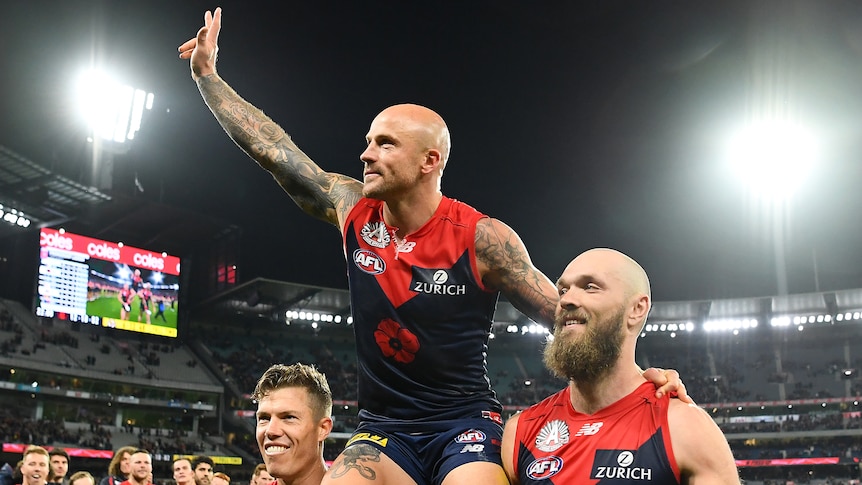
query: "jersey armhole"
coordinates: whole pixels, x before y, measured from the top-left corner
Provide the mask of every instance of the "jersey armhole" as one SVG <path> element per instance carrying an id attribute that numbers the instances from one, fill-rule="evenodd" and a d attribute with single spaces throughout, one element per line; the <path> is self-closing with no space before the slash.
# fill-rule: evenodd
<path id="1" fill-rule="evenodd" d="M 668 396 L 665 400 L 665 404 L 667 407 L 667 412 L 663 414 L 665 415 L 662 423 L 661 422 L 662 438 L 665 444 L 665 452 L 670 466 L 678 483 L 681 483 L 681 472 L 674 453 L 671 438 L 669 419 L 670 407 L 670 399 Z"/>
<path id="2" fill-rule="evenodd" d="M 341 228 L 340 228 L 342 239 L 342 251 L 347 262 L 349 259 L 347 252 L 348 228 L 351 227 L 355 218 L 355 212 L 359 210 L 358 208 L 366 205 L 367 199 L 363 197 L 351 208 L 344 220 Z"/>

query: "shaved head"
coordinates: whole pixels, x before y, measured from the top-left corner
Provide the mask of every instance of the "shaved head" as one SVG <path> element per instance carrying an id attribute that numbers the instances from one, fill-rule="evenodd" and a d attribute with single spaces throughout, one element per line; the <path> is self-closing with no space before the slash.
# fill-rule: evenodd
<path id="1" fill-rule="evenodd" d="M 645 294 L 651 298 L 651 291 L 649 279 L 644 269 L 635 260 L 621 252 L 607 248 L 597 248 L 586 251 L 573 260 L 569 265 L 585 264 L 589 267 L 601 268 L 614 277 L 627 289 L 626 295 Z"/>
<path id="2" fill-rule="evenodd" d="M 607 248 L 597 248 L 585 251 L 569 263 L 558 281 L 558 285 L 563 284 L 568 284 L 581 278 L 598 278 L 605 281 L 607 288 L 612 290 L 624 300 L 636 299 L 641 296 L 646 296 L 646 311 L 642 317 L 641 326 L 645 323 L 652 301 L 650 283 L 646 272 L 635 260 L 621 252 Z"/>
<path id="3" fill-rule="evenodd" d="M 440 151 L 443 167 L 448 159 L 451 147 L 450 133 L 444 120 L 438 113 L 426 107 L 414 104 L 399 104 L 384 109 L 375 119 L 397 120 L 404 130 L 412 133 L 416 140 L 427 149 L 434 149 Z"/>

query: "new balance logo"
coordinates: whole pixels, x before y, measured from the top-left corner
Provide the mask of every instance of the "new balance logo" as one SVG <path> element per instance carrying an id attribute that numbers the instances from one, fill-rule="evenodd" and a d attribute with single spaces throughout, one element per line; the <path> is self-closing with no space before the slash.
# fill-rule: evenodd
<path id="1" fill-rule="evenodd" d="M 576 436 L 588 436 L 597 434 L 602 426 L 603 426 L 603 422 L 599 422 L 595 423 L 587 423 L 582 426 L 576 434 Z"/>

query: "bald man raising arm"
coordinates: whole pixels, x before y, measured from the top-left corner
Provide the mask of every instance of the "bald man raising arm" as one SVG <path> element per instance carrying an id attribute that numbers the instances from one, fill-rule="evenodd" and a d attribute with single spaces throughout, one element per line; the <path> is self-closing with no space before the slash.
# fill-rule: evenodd
<path id="1" fill-rule="evenodd" d="M 326 484 L 507 484 L 498 446 L 502 435 L 501 406 L 490 386 L 484 361 L 497 297 L 502 292 L 516 308 L 535 321 L 551 326 L 557 295 L 553 283 L 534 266 L 519 236 L 509 226 L 441 193 L 441 178 L 449 157 L 451 142 L 447 125 L 437 113 L 420 105 L 404 104 L 388 107 L 375 117 L 366 135 L 367 146 L 360 158 L 364 165 L 362 180 L 322 170 L 269 117 L 237 95 L 216 73 L 217 40 L 221 25 L 221 8 L 207 13 L 198 35 L 179 47 L 180 58 L 190 59 L 192 76 L 211 111 L 232 140 L 270 174 L 304 212 L 336 226 L 342 233 L 348 270 L 358 363 L 358 398 L 361 422 L 345 449 L 322 480 Z M 670 384 L 658 390 L 663 393 L 682 384 L 672 371 Z M 467 447 L 457 439 L 468 433 L 475 440 Z M 660 374 L 655 378 L 662 385 L 668 380 Z"/>

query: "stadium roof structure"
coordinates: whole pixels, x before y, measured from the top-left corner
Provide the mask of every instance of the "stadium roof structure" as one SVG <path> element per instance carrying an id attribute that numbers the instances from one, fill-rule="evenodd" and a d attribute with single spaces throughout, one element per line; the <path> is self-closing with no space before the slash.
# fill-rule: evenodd
<path id="1" fill-rule="evenodd" d="M 41 227 L 62 224 L 79 216 L 94 207 L 111 201 L 113 197 L 92 187 L 85 186 L 63 176 L 57 174 L 1 145 L 0 146 L 0 201 L 6 214 L 13 210 L 28 220 L 27 226 L 16 225 L 12 220 L 0 225 L 0 237 L 18 233 L 30 226 Z"/>
<path id="2" fill-rule="evenodd" d="M 197 304 L 192 310 L 194 317 L 213 318 L 221 320 L 227 320 L 239 318 L 285 323 L 285 313 L 289 310 L 320 312 L 347 317 L 350 313 L 349 294 L 347 290 L 326 288 L 261 278 L 256 278 L 216 295 Z"/>
<path id="3" fill-rule="evenodd" d="M 0 200 L 1 210 L 8 213 L 12 209 L 30 220 L 26 227 L 0 221 L 0 238 L 43 227 L 60 227 L 92 237 L 124 242 L 145 248 L 184 256 L 201 243 L 231 232 L 240 232 L 238 226 L 207 215 L 153 202 L 147 199 L 106 192 L 84 185 L 58 174 L 0 144 Z"/>
<path id="4" fill-rule="evenodd" d="M 694 329 L 703 330 L 708 322 L 730 322 L 757 321 L 760 326 L 819 325 L 832 325 L 838 322 L 856 320 L 862 325 L 862 289 L 778 296 L 715 300 L 664 302 L 654 302 L 647 324 L 653 324 L 658 328 L 662 324 L 681 326 L 689 321 Z M 192 311 L 194 318 L 210 318 L 227 321 L 238 318 L 284 324 L 292 318 L 286 317 L 286 312 L 303 313 L 306 317 L 292 320 L 305 320 L 309 323 L 315 322 L 314 315 L 339 315 L 346 319 L 350 314 L 349 290 L 326 288 L 259 278 L 237 286 L 199 303 Z M 522 327 L 534 323 L 515 309 L 508 301 L 501 299 L 497 306 L 494 330 L 500 333 L 515 325 L 522 334 Z M 735 326 L 731 323 L 724 329 L 733 330 Z"/>

